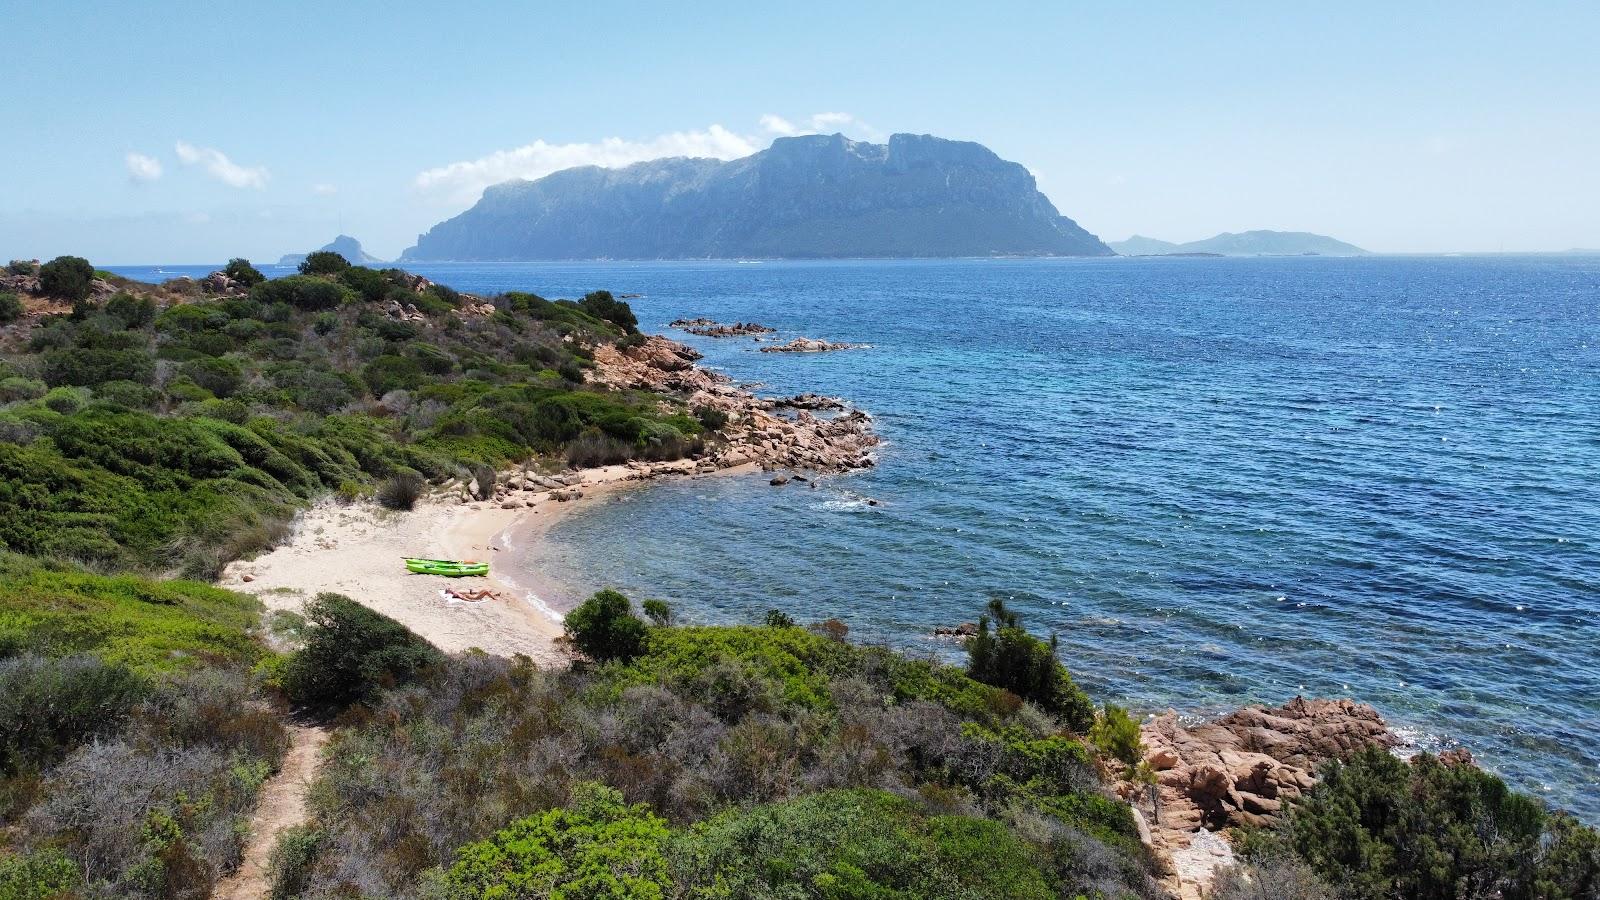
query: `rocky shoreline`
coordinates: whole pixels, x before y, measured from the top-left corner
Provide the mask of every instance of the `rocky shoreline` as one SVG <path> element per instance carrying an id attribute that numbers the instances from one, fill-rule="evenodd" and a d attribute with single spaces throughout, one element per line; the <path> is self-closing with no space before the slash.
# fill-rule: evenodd
<path id="1" fill-rule="evenodd" d="M 1370 745 L 1391 750 L 1403 744 L 1373 707 L 1347 699 L 1308 699 L 1297 697 L 1279 707 L 1248 706 L 1211 722 L 1187 725 L 1172 709 L 1145 722 L 1140 731 L 1145 751 L 1141 767 L 1155 779 L 1153 785 L 1126 772 L 1115 788 L 1135 808 L 1144 842 L 1149 846 L 1173 895 L 1188 900 L 1205 896 L 1217 872 L 1235 861 L 1223 828 L 1271 825 L 1285 806 L 1316 784 L 1316 768 L 1329 761 L 1343 759 Z"/>
<path id="2" fill-rule="evenodd" d="M 709 408 L 725 416 L 727 421 L 704 455 L 695 460 L 696 471 L 713 471 L 755 462 L 766 470 L 782 468 L 833 473 L 869 468 L 876 464 L 872 454 L 879 442 L 870 416 L 859 410 L 847 409 L 842 401 L 810 395 L 767 401 L 736 385 L 730 377 L 695 366 L 702 355 L 688 346 L 661 336 L 648 336 L 642 343 L 622 350 L 606 344 L 596 349 L 593 380 L 615 388 L 647 391 L 674 396 L 695 408 Z"/>

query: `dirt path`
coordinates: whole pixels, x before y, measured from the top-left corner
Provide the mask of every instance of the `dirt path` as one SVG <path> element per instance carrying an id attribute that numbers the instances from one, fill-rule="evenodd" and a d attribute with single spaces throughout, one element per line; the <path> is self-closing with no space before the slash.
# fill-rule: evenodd
<path id="1" fill-rule="evenodd" d="M 259 900 L 268 896 L 270 889 L 269 858 L 280 832 L 307 820 L 306 794 L 317 768 L 321 748 L 327 739 L 329 733 L 320 726 L 290 724 L 291 744 L 279 772 L 264 785 L 258 806 L 250 822 L 250 831 L 241 865 L 237 871 L 217 884 L 212 893 L 212 900 Z"/>

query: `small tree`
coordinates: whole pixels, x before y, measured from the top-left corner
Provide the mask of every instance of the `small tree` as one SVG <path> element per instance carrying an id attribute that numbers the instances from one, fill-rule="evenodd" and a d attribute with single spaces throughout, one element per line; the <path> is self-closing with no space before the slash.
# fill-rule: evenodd
<path id="1" fill-rule="evenodd" d="M 17 320 L 23 315 L 24 307 L 20 300 L 14 293 L 0 292 L 0 324 L 8 324 Z"/>
<path id="2" fill-rule="evenodd" d="M 1126 709 L 1107 702 L 1090 731 L 1090 740 L 1102 755 L 1119 761 L 1131 772 L 1139 763 L 1143 756 L 1143 747 L 1138 723 L 1129 715 Z"/>
<path id="3" fill-rule="evenodd" d="M 648 628 L 633 612 L 629 600 L 619 592 L 608 589 L 597 592 L 565 617 L 566 632 L 576 648 L 592 659 L 602 662 L 615 659 L 627 660 L 639 655 L 644 651 Z"/>
<path id="4" fill-rule="evenodd" d="M 332 593 L 321 593 L 306 607 L 306 645 L 288 661 L 283 684 L 292 700 L 313 707 L 341 707 L 356 703 L 373 703 L 384 689 L 411 680 L 444 659 L 440 651 L 398 622 L 344 596 Z"/>
<path id="5" fill-rule="evenodd" d="M 618 301 L 609 291 L 601 290 L 587 293 L 579 305 L 584 312 L 617 325 L 626 333 L 631 334 L 637 331 L 637 319 L 629 304 L 625 301 Z"/>
<path id="6" fill-rule="evenodd" d="M 298 269 L 301 274 L 308 275 L 335 275 L 349 268 L 351 264 L 341 255 L 332 251 L 320 250 L 311 253 L 303 260 Z"/>
<path id="7" fill-rule="evenodd" d="M 1068 727 L 1082 735 L 1094 725 L 1094 703 L 1075 684 L 1056 656 L 1057 642 L 1054 634 L 1048 643 L 1035 638 L 1023 629 L 1017 616 L 1006 608 L 1002 600 L 990 600 L 987 613 L 979 617 L 978 633 L 967 642 L 969 676 L 981 682 L 1006 689 L 1062 717 Z"/>
<path id="8" fill-rule="evenodd" d="M 71 256 L 60 256 L 41 266 L 39 278 L 42 290 L 48 295 L 71 301 L 79 301 L 88 297 L 95 270 L 85 258 Z"/>
<path id="9" fill-rule="evenodd" d="M 765 613 L 764 620 L 765 624 L 769 627 L 782 628 L 790 628 L 796 626 L 796 622 L 792 617 L 778 609 L 770 609 Z"/>
<path id="10" fill-rule="evenodd" d="M 642 602 L 643 611 L 653 624 L 660 627 L 669 627 L 672 623 L 672 611 L 669 605 L 665 601 L 658 599 L 648 599 Z"/>
<path id="11" fill-rule="evenodd" d="M 266 276 L 251 264 L 250 260 L 243 258 L 232 258 L 224 267 L 223 272 L 226 276 L 242 285 L 247 289 L 266 280 Z"/>

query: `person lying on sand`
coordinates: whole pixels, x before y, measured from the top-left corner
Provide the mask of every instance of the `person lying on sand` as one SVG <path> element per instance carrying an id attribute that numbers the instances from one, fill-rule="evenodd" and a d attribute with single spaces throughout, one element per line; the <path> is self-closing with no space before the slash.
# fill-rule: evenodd
<path id="1" fill-rule="evenodd" d="M 442 592 L 450 597 L 469 602 L 479 602 L 492 599 L 499 599 L 494 592 L 484 589 L 452 589 L 444 589 Z"/>

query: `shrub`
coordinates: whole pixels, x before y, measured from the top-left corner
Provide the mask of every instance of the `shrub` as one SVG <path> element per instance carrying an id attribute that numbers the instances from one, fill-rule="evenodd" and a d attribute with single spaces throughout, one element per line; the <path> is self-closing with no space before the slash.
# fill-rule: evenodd
<path id="1" fill-rule="evenodd" d="M 179 374 L 220 398 L 230 397 L 242 386 L 244 379 L 244 370 L 236 360 L 220 357 L 202 357 L 183 363 L 179 368 Z"/>
<path id="2" fill-rule="evenodd" d="M 411 511 L 426 489 L 426 481 L 417 473 L 402 473 L 385 480 L 376 490 L 376 498 L 380 505 L 392 510 Z"/>
<path id="3" fill-rule="evenodd" d="M 695 406 L 693 412 L 696 419 L 706 431 L 719 431 L 729 423 L 729 417 L 727 413 L 715 407 L 707 405 Z"/>
<path id="4" fill-rule="evenodd" d="M 60 256 L 41 266 L 39 274 L 41 289 L 48 295 L 70 301 L 79 301 L 88 297 L 95 271 L 91 264 L 81 257 Z"/>
<path id="5" fill-rule="evenodd" d="M 16 294 L 8 292 L 0 292 L 0 324 L 8 324 L 20 318 L 24 312 L 23 304 Z"/>
<path id="6" fill-rule="evenodd" d="M 1001 896 L 1015 900 L 1053 900 L 1057 895 L 1035 862 L 1033 851 L 998 823 L 957 816 L 926 817 L 908 801 L 880 791 L 854 790 L 817 793 L 782 803 L 730 811 L 696 827 L 673 843 L 674 871 L 689 896 L 721 896 L 770 900 L 793 897 L 947 900 Z"/>
<path id="7" fill-rule="evenodd" d="M 250 294 L 251 299 L 268 306 L 277 303 L 284 303 L 296 309 L 311 311 L 335 309 L 345 303 L 350 295 L 348 290 L 335 282 L 301 275 L 285 277 L 261 282 L 252 287 Z"/>
<path id="8" fill-rule="evenodd" d="M 1094 704 L 1075 684 L 1056 656 L 1056 641 L 1053 635 L 1048 644 L 1030 635 L 1021 626 L 1018 618 L 997 599 L 990 602 L 987 613 L 980 616 L 978 633 L 967 642 L 968 675 L 976 680 L 1008 690 L 1061 716 L 1068 727 L 1081 734 L 1086 733 L 1094 723 Z"/>
<path id="9" fill-rule="evenodd" d="M 1218 873 L 1209 896 L 1212 900 L 1338 900 L 1338 894 L 1305 863 L 1292 855 L 1280 853 L 1252 860 L 1249 864 L 1232 866 Z"/>
<path id="10" fill-rule="evenodd" d="M 247 258 L 234 258 L 229 260 L 222 271 L 228 277 L 248 289 L 267 280 L 264 274 L 259 271 Z"/>
<path id="11" fill-rule="evenodd" d="M 769 609 L 764 616 L 764 624 L 769 627 L 780 628 L 791 628 L 796 627 L 796 622 L 791 616 L 777 609 Z"/>
<path id="12" fill-rule="evenodd" d="M 378 397 L 395 390 L 414 390 L 423 384 L 425 375 L 420 364 L 413 358 L 397 355 L 387 354 L 378 357 L 364 367 L 362 374 L 372 395 Z"/>
<path id="13" fill-rule="evenodd" d="M 42 378 L 50 385 L 91 386 L 110 381 L 127 381 L 143 384 L 152 384 L 155 376 L 155 360 L 148 352 L 138 349 L 64 349 L 49 351 L 43 355 L 41 369 Z"/>
<path id="14" fill-rule="evenodd" d="M 565 457 L 568 465 L 578 468 L 586 468 L 623 463 L 633 458 L 635 449 L 627 443 L 604 433 L 597 428 L 591 428 L 584 431 L 567 446 Z"/>
<path id="15" fill-rule="evenodd" d="M 1459 896 L 1546 897 L 1590 896 L 1600 885 L 1600 834 L 1548 814 L 1536 799 L 1511 791 L 1500 778 L 1469 765 L 1451 765 L 1423 753 L 1408 762 L 1369 746 L 1344 763 L 1332 763 L 1323 771 L 1320 783 L 1292 808 L 1282 835 L 1261 837 L 1254 854 L 1269 853 L 1280 843 L 1299 856 L 1326 882 L 1340 886 L 1340 896 L 1362 900 L 1397 897 L 1446 898 Z"/>
<path id="16" fill-rule="evenodd" d="M 672 623 L 672 611 L 669 605 L 665 601 L 658 599 L 646 599 L 642 604 L 642 608 L 646 616 L 658 627 L 670 627 Z"/>
<path id="17" fill-rule="evenodd" d="M 579 305 L 583 311 L 596 318 L 608 321 L 622 328 L 624 332 L 632 334 L 637 331 L 637 319 L 627 302 L 616 300 L 610 291 L 600 290 L 586 294 Z"/>
<path id="18" fill-rule="evenodd" d="M 125 575 L 108 577 L 35 561 L 13 554 L 0 554 L 0 656 L 28 651 L 49 656 L 93 654 L 109 664 L 125 666 L 139 672 L 175 670 L 194 665 L 201 659 L 250 663 L 261 651 L 248 632 L 258 623 L 261 606 L 255 599 L 198 583 L 175 580 L 156 581 Z"/>
<path id="19" fill-rule="evenodd" d="M 565 630 L 579 651 L 597 661 L 624 660 L 632 659 L 644 651 L 648 630 L 644 623 L 634 615 L 629 599 L 614 590 L 601 590 L 565 616 Z"/>
<path id="20" fill-rule="evenodd" d="M 289 696 L 298 703 L 315 707 L 340 707 L 358 703 L 372 704 L 382 690 L 413 679 L 443 659 L 438 650 L 396 621 L 337 593 L 320 593 L 306 608 L 305 646 L 292 657 L 284 674 L 284 686 Z"/>
<path id="21" fill-rule="evenodd" d="M 326 836 L 320 829 L 302 825 L 289 828 L 281 833 L 270 855 L 269 871 L 271 879 L 269 900 L 290 900 L 301 895 L 308 885 L 310 870 L 325 842 Z"/>
<path id="22" fill-rule="evenodd" d="M 351 267 L 349 261 L 335 251 L 319 250 L 308 254 L 300 264 L 298 270 L 303 275 L 336 275 Z"/>
<path id="23" fill-rule="evenodd" d="M 587 781 L 574 786 L 571 808 L 559 808 L 518 820 L 488 839 L 461 848 L 445 879 L 451 899 L 540 900 L 547 898 L 609 898 L 643 900 L 666 897 L 672 887 L 665 852 L 669 835 L 667 824 L 642 805 L 626 806 L 620 793 L 602 784 Z"/>
<path id="24" fill-rule="evenodd" d="M 1143 755 L 1139 724 L 1130 717 L 1126 709 L 1106 702 L 1101 714 L 1096 720 L 1089 733 L 1090 740 L 1102 755 L 1121 762 L 1130 769 L 1138 765 Z"/>
<path id="25" fill-rule="evenodd" d="M 156 315 L 155 303 L 148 297 L 136 297 L 126 292 L 118 292 L 107 301 L 104 307 L 105 313 L 125 329 L 133 329 L 142 328 L 152 323 Z"/>
<path id="26" fill-rule="evenodd" d="M 81 876 L 75 863 L 58 849 L 50 848 L 27 854 L 0 855 L 0 897 L 9 900 L 57 900 L 74 896 L 81 883 Z"/>
<path id="27" fill-rule="evenodd" d="M 115 733 L 136 701 L 145 694 L 145 683 L 124 666 L 110 665 L 92 657 L 76 656 L 56 660 L 25 653 L 0 660 L 0 776 L 11 777 L 21 772 L 38 771 L 54 763 L 86 739 Z"/>
<path id="28" fill-rule="evenodd" d="M 622 351 L 642 346 L 647 343 L 647 337 L 643 334 L 639 332 L 631 332 L 626 334 L 616 342 L 615 346 Z"/>
<path id="29" fill-rule="evenodd" d="M 352 265 L 338 271 L 336 275 L 340 283 L 354 291 L 365 301 L 371 303 L 381 301 L 392 286 L 387 278 L 377 271 L 363 266 Z"/>
<path id="30" fill-rule="evenodd" d="M 38 274 L 39 266 L 36 261 L 28 260 L 11 260 L 6 269 L 7 273 L 12 275 L 27 276 Z"/>
<path id="31" fill-rule="evenodd" d="M 21 377 L 14 376 L 0 379 L 0 403 L 8 403 L 26 400 L 37 399 L 45 395 L 48 388 L 44 383 Z"/>

